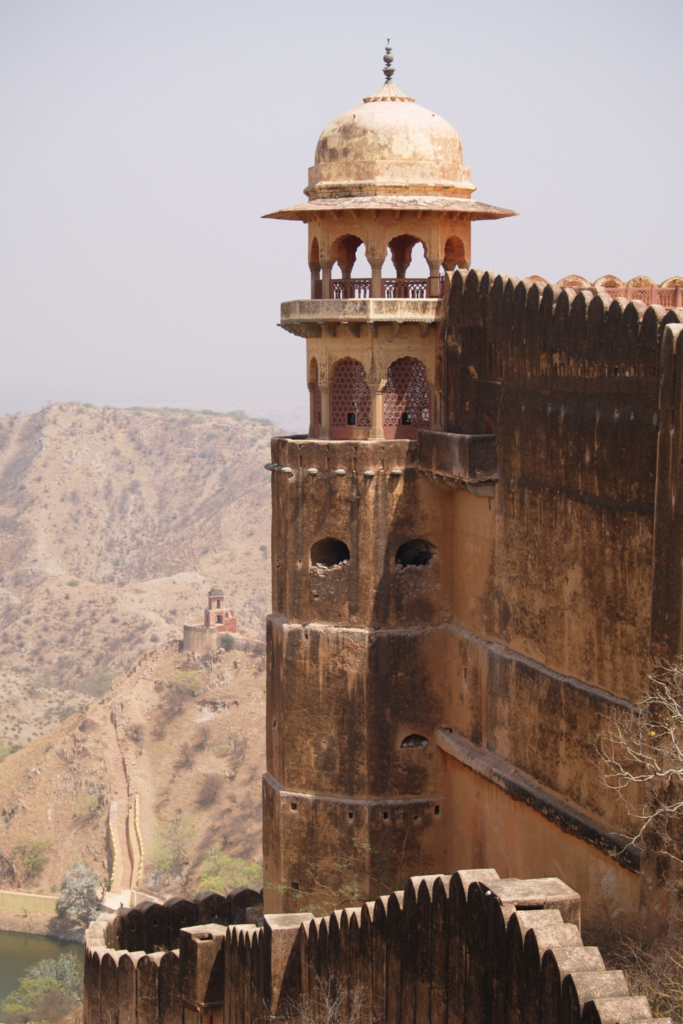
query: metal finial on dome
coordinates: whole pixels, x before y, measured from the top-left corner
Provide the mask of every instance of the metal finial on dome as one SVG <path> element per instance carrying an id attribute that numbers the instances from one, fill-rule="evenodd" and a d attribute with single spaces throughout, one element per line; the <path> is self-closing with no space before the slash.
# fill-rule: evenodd
<path id="1" fill-rule="evenodd" d="M 390 46 L 390 39 L 388 38 L 383 59 L 385 66 L 383 69 L 387 85 L 390 82 L 395 70 L 391 65 L 393 64 L 392 48 Z"/>
<path id="2" fill-rule="evenodd" d="M 387 101 L 414 102 L 414 99 L 403 94 L 395 85 L 391 80 L 395 70 L 392 66 L 393 62 L 392 49 L 390 45 L 390 39 L 387 39 L 387 43 L 383 59 L 385 66 L 383 70 L 385 81 L 379 91 L 371 96 L 364 98 L 364 103 Z"/>

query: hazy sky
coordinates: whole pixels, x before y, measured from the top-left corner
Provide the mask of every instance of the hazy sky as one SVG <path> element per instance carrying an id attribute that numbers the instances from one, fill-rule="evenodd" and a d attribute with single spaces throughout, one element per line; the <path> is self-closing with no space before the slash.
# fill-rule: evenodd
<path id="1" fill-rule="evenodd" d="M 309 296 L 304 225 L 260 220 L 260 215 L 301 200 L 318 135 L 326 123 L 380 86 L 384 37 L 392 36 L 397 85 L 458 129 L 479 199 L 520 211 L 519 218 L 473 226 L 473 265 L 521 276 L 537 272 L 553 281 L 566 274 L 648 274 L 658 281 L 683 270 L 683 219 L 680 40 L 683 28 L 682 0 L 635 2 L 406 2 L 283 0 L 0 0 L 0 413 L 35 410 L 48 401 L 79 400 L 97 404 L 237 408 L 293 426 L 307 423 L 303 342 L 277 328 L 280 301 Z"/>

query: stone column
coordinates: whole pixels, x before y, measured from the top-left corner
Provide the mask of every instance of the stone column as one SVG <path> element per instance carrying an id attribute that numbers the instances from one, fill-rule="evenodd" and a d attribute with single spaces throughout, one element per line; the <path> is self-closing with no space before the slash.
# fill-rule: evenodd
<path id="1" fill-rule="evenodd" d="M 440 279 L 439 275 L 440 269 L 440 260 L 427 259 L 430 271 L 428 294 L 428 297 L 433 298 L 438 298 L 439 296 Z"/>
<path id="2" fill-rule="evenodd" d="M 309 394 L 309 427 L 308 434 L 309 438 L 315 438 L 315 390 L 316 384 L 309 382 L 308 386 Z"/>
<path id="3" fill-rule="evenodd" d="M 368 261 L 372 269 L 371 292 L 371 298 L 383 299 L 382 274 L 382 269 L 385 258 L 385 253 L 381 256 L 372 256 L 368 255 Z"/>
<path id="4" fill-rule="evenodd" d="M 330 299 L 332 295 L 331 286 L 331 274 L 334 263 L 332 259 L 321 259 L 322 275 L 322 299 Z"/>
<path id="5" fill-rule="evenodd" d="M 321 297 L 315 293 L 320 282 L 320 268 L 311 268 L 311 299 L 315 299 Z"/>
<path id="6" fill-rule="evenodd" d="M 383 394 L 386 383 L 386 379 L 376 379 L 373 374 L 368 374 L 367 380 L 371 396 L 371 419 L 370 424 L 369 439 L 379 439 L 384 437 L 383 418 Z"/>
<path id="7" fill-rule="evenodd" d="M 321 395 L 321 420 L 320 439 L 330 439 L 331 435 L 330 426 L 330 388 L 329 384 L 325 384 L 319 383 Z"/>

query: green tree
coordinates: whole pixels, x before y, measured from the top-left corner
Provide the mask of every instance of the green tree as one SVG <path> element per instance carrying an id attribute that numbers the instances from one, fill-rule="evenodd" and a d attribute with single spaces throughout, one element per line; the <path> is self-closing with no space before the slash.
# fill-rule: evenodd
<path id="1" fill-rule="evenodd" d="M 30 840 L 22 835 L 14 849 L 13 853 L 16 860 L 20 861 L 23 866 L 26 879 L 32 879 L 41 873 L 47 861 L 47 856 L 53 845 L 53 840 Z"/>
<path id="2" fill-rule="evenodd" d="M 62 954 L 58 958 L 40 961 L 26 970 L 17 988 L 9 994 L 0 1006 L 3 1020 L 11 1024 L 26 1024 L 30 1021 L 45 1021 L 52 1024 L 74 1009 L 82 1002 L 83 984 L 83 970 L 75 954 Z"/>
<path id="3" fill-rule="evenodd" d="M 210 891 L 226 894 L 233 889 L 242 886 L 251 886 L 262 879 L 263 869 L 261 865 L 255 864 L 238 857 L 232 857 L 224 853 L 217 844 L 213 844 L 207 851 L 201 866 L 201 874 L 198 885 L 197 892 Z"/>
<path id="4" fill-rule="evenodd" d="M 100 908 L 101 900 L 98 892 L 99 884 L 96 872 L 79 861 L 71 866 L 67 871 L 56 906 L 58 916 L 81 920 L 85 922 L 93 920 Z"/>
<path id="5" fill-rule="evenodd" d="M 195 833 L 194 825 L 178 809 L 175 813 L 161 828 L 161 836 L 153 848 L 152 861 L 155 872 L 166 880 L 170 880 L 178 876 L 183 868 L 188 862 L 188 846 Z"/>

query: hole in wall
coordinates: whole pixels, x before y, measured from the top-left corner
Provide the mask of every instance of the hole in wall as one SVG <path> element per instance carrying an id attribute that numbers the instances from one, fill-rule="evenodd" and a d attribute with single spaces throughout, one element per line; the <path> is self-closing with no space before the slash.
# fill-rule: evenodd
<path id="1" fill-rule="evenodd" d="M 384 813 L 383 811 L 383 818 L 384 820 L 388 820 L 389 816 L 389 813 L 385 811 Z"/>
<path id="2" fill-rule="evenodd" d="M 418 734 L 410 734 L 403 739 L 401 743 L 401 748 L 415 748 L 427 746 L 428 742 L 427 738 Z"/>
<path id="3" fill-rule="evenodd" d="M 434 810 L 435 817 L 440 815 L 440 805 L 435 805 Z"/>
<path id="4" fill-rule="evenodd" d="M 399 547 L 396 553 L 396 565 L 405 567 L 408 566 L 421 566 L 429 564 L 436 551 L 435 547 L 428 541 L 421 539 L 415 539 L 406 542 Z"/>
<path id="5" fill-rule="evenodd" d="M 311 549 L 311 564 L 315 566 L 320 566 L 328 568 L 348 562 L 350 557 L 350 553 L 348 547 L 343 541 L 333 538 L 326 538 L 316 542 Z"/>
<path id="6" fill-rule="evenodd" d="M 292 811 L 297 811 L 298 807 L 297 803 L 295 802 L 291 802 L 290 806 Z"/>
<path id="7" fill-rule="evenodd" d="M 349 820 L 353 820 L 354 816 L 354 814 L 351 810 L 349 813 L 348 811 L 348 818 Z"/>
<path id="8" fill-rule="evenodd" d="M 299 883 L 294 881 L 291 884 L 292 889 L 298 891 L 299 889 Z"/>

